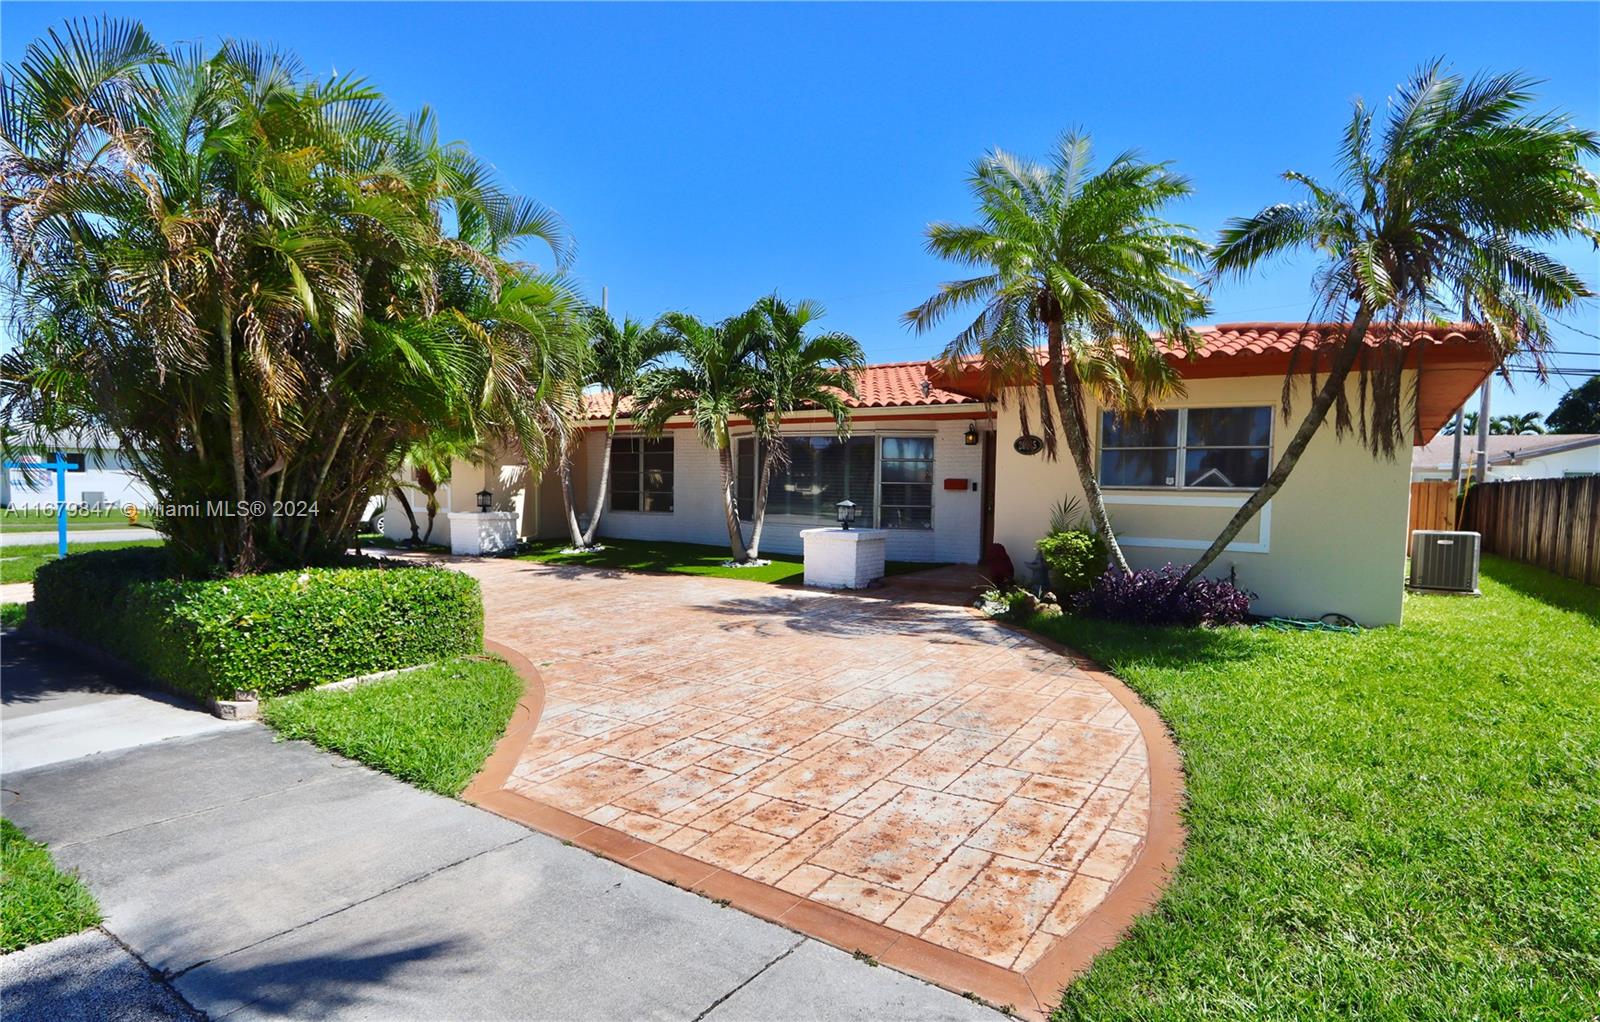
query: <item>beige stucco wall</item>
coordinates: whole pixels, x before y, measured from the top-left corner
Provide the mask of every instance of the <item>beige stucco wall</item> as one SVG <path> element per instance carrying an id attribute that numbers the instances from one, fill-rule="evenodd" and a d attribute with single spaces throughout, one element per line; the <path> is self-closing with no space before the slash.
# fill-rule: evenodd
<path id="1" fill-rule="evenodd" d="M 1207 574 L 1225 576 L 1236 568 L 1239 584 L 1259 594 L 1253 612 L 1310 618 L 1337 611 L 1365 625 L 1397 624 L 1401 618 L 1405 537 L 1409 495 L 1409 448 L 1394 462 L 1373 458 L 1353 435 L 1336 442 L 1330 422 L 1311 442 L 1295 471 L 1264 514 L 1249 525 Z M 1202 552 L 1249 492 L 1166 489 L 1108 489 L 1108 511 L 1131 564 L 1137 568 L 1190 562 Z M 1022 571 L 1036 558 L 1035 543 L 1047 531 L 1051 506 L 1065 495 L 1083 496 L 1064 444 L 1058 461 L 1015 453 L 1012 443 L 1020 433 L 1017 407 L 1013 401 L 999 411 L 995 535 Z M 1282 377 L 1189 380 L 1186 396 L 1165 403 L 1171 407 L 1266 405 L 1274 407 L 1273 462 L 1299 418 L 1286 425 L 1276 410 L 1281 395 Z M 1296 407 L 1308 400 L 1302 383 Z M 1089 416 L 1098 433 L 1099 409 Z"/>
<path id="2" fill-rule="evenodd" d="M 438 495 L 439 510 L 428 542 L 448 546 L 450 542 L 449 512 L 476 512 L 476 493 L 484 488 L 494 493 L 494 509 L 515 511 L 519 516 L 519 536 L 526 537 L 560 534 L 560 501 L 556 475 L 552 466 L 549 485 L 541 485 L 539 478 L 527 472 L 522 453 L 503 450 L 485 465 L 476 465 L 466 459 L 455 459 L 452 464 L 451 481 L 441 486 Z M 390 493 L 383 530 L 387 536 L 400 542 L 410 538 L 410 523 Z M 421 531 L 427 531 L 425 498 L 420 490 L 408 485 L 405 490 Z"/>

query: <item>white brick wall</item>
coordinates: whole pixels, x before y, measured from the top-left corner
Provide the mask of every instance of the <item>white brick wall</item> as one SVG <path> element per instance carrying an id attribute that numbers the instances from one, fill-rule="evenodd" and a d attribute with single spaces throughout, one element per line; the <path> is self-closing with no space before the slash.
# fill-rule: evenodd
<path id="1" fill-rule="evenodd" d="M 806 585 L 840 589 L 862 589 L 885 576 L 887 531 L 828 528 L 804 529 L 802 536 L 804 547 L 804 581 Z"/>
<path id="2" fill-rule="evenodd" d="M 852 435 L 934 436 L 935 452 L 933 530 L 889 530 L 886 555 L 890 560 L 972 564 L 978 560 L 981 523 L 981 446 L 965 446 L 962 436 L 971 420 L 966 418 L 875 420 L 868 412 L 854 418 Z M 674 440 L 674 512 L 668 513 L 604 511 L 599 534 L 618 538 L 672 541 L 719 545 L 727 542 L 720 492 L 720 474 L 716 453 L 702 445 L 693 429 L 671 429 Z M 801 531 L 830 523 L 768 514 L 763 532 L 762 551 L 796 556 L 802 553 Z M 604 433 L 590 432 L 583 441 L 584 479 L 589 492 L 583 506 L 592 507 L 598 490 Z M 786 424 L 785 433 L 796 435 L 832 433 L 828 424 Z M 942 489 L 946 478 L 966 478 L 970 484 L 963 492 Z M 906 408 L 883 410 L 903 417 Z M 743 523 L 747 541 L 751 523 Z M 941 408 L 935 414 L 949 414 L 950 408 Z M 975 419 L 983 413 L 972 409 Z M 748 436 L 748 429 L 734 433 Z"/>

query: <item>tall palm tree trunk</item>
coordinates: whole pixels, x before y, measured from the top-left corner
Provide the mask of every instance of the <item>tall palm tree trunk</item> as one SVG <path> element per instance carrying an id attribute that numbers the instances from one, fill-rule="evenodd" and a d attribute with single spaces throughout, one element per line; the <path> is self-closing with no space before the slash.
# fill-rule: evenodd
<path id="1" fill-rule="evenodd" d="M 572 482 L 572 452 L 570 438 L 563 437 L 560 444 L 558 462 L 559 478 L 563 502 L 563 509 L 572 549 L 580 549 L 586 545 L 576 514 L 574 492 Z"/>
<path id="2" fill-rule="evenodd" d="M 733 561 L 740 563 L 750 560 L 750 556 L 744 542 L 734 499 L 735 475 L 731 448 L 725 430 L 718 439 L 718 454 L 721 473 L 722 498 Z"/>
<path id="3" fill-rule="evenodd" d="M 392 492 L 397 499 L 408 521 L 411 532 L 411 542 L 416 543 L 420 541 L 420 532 L 416 516 L 403 489 L 399 484 L 395 483 L 392 488 Z"/>
<path id="4" fill-rule="evenodd" d="M 1068 448 L 1076 467 L 1090 517 L 1106 543 L 1113 565 L 1126 574 L 1130 569 L 1112 528 L 1094 468 L 1093 452 L 1088 438 L 1081 380 L 1076 371 L 1064 358 L 1064 340 L 1060 320 L 1052 319 L 1047 322 L 1048 348 L 1053 389 Z"/>
<path id="5" fill-rule="evenodd" d="M 776 444 L 771 444 L 760 459 L 760 468 L 755 486 L 752 535 L 748 548 L 748 557 L 753 560 L 758 559 L 767 505 L 767 494 L 774 461 Z M 758 439 L 757 444 L 759 452 L 760 444 Z"/>
<path id="6" fill-rule="evenodd" d="M 425 491 L 426 530 L 422 538 L 422 543 L 426 544 L 430 541 L 439 508 L 437 497 L 437 488 Z"/>
<path id="7" fill-rule="evenodd" d="M 252 526 L 246 487 L 246 464 L 244 435 L 233 347 L 232 313 L 224 308 L 220 321 L 223 385 L 229 428 L 231 470 L 238 527 L 238 548 L 233 569 L 238 572 L 248 572 L 254 565 Z"/>
<path id="8" fill-rule="evenodd" d="M 595 545 L 602 513 L 608 498 L 616 417 L 620 401 L 619 397 L 613 396 L 602 459 L 598 493 L 589 525 L 582 535 L 582 546 L 586 548 Z"/>
<path id="9" fill-rule="evenodd" d="M 1281 488 L 1340 395 L 1362 347 L 1373 313 L 1363 301 L 1359 306 L 1324 383 L 1314 398 L 1306 416 L 1286 447 L 1268 477 L 1235 514 L 1200 558 L 1190 567 L 1183 580 L 1184 586 L 1199 577 L 1221 554 L 1243 528 Z"/>

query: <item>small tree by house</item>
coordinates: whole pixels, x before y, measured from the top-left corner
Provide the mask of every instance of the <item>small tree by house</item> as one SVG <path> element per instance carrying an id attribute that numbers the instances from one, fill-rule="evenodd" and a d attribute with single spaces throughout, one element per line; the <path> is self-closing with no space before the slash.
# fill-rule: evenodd
<path id="1" fill-rule="evenodd" d="M 646 374 L 639 385 L 637 421 L 646 432 L 659 435 L 673 416 L 689 416 L 702 443 L 718 453 L 721 499 L 733 563 L 749 564 L 750 558 L 740 525 L 735 496 L 736 477 L 729 426 L 734 419 L 748 415 L 752 398 L 760 386 L 754 355 L 762 342 L 763 325 L 754 309 L 714 324 L 706 323 L 687 313 L 675 312 L 664 315 L 658 323 L 682 364 L 660 366 Z"/>
<path id="2" fill-rule="evenodd" d="M 612 462 L 612 440 L 616 432 L 618 417 L 625 403 L 634 398 L 642 380 L 672 349 L 672 339 L 654 325 L 626 317 L 620 324 L 603 309 L 591 308 L 585 317 L 590 345 L 586 382 L 599 387 L 607 402 L 607 422 L 597 494 L 587 527 L 580 530 L 571 477 L 571 462 L 576 446 L 572 440 L 561 445 L 560 475 L 565 515 L 573 550 L 594 548 L 602 515 L 608 501 Z"/>
<path id="3" fill-rule="evenodd" d="M 1560 116 L 1530 113 L 1532 80 L 1517 74 L 1462 79 L 1435 62 L 1418 71 L 1391 102 L 1386 122 L 1378 129 L 1372 112 L 1358 101 L 1339 145 L 1342 188 L 1327 186 L 1298 171 L 1283 175 L 1310 193 L 1302 203 L 1279 203 L 1228 224 L 1212 254 L 1211 279 L 1243 275 L 1268 260 L 1300 249 L 1318 253 L 1324 260 L 1314 280 L 1319 303 L 1310 318 L 1343 322 L 1311 357 L 1326 367 L 1303 417 L 1268 476 L 1185 575 L 1186 584 L 1199 577 L 1282 486 L 1331 412 L 1337 437 L 1357 432 L 1375 456 L 1392 458 L 1412 443 L 1404 381 L 1407 321 L 1451 318 L 1465 308 L 1483 330 L 1497 362 L 1519 354 L 1537 366 L 1552 341 L 1546 315 L 1593 296 L 1580 275 L 1534 246 L 1551 239 L 1582 236 L 1600 244 L 1600 181 L 1581 162 L 1600 153 L 1600 134 L 1574 127 Z M 1362 408 L 1353 415 L 1345 387 L 1353 371 L 1360 376 Z M 1281 411 L 1289 419 L 1296 366 L 1290 364 Z"/>
<path id="4" fill-rule="evenodd" d="M 850 415 L 844 398 L 856 396 L 855 373 L 865 362 L 864 351 L 853 336 L 837 332 L 807 333 L 807 328 L 825 313 L 819 304 L 806 299 L 791 305 L 774 294 L 758 301 L 751 311 L 759 318 L 759 341 L 752 352 L 757 372 L 748 410 L 755 430 L 759 462 L 753 502 L 751 534 L 746 557 L 758 560 L 766 513 L 768 492 L 773 470 L 781 466 L 786 450 L 780 436 L 785 415 L 802 408 L 822 409 L 832 417 L 836 435 L 842 440 L 850 434 Z"/>

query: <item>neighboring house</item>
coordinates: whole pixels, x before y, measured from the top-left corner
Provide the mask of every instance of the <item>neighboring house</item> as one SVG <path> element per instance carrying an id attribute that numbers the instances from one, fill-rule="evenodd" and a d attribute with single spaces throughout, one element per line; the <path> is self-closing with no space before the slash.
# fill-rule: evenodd
<path id="1" fill-rule="evenodd" d="M 1269 472 L 1309 401 L 1308 376 L 1298 376 L 1293 410 L 1287 423 L 1279 411 L 1284 378 L 1298 346 L 1297 373 L 1311 369 L 1310 345 L 1321 328 L 1285 323 L 1250 323 L 1201 328 L 1201 346 L 1193 358 L 1170 354 L 1187 390 L 1145 421 L 1122 423 L 1096 407 L 1088 414 L 1109 511 L 1120 542 L 1135 568 L 1189 562 L 1210 544 L 1225 522 Z M 1400 621 L 1409 494 L 1409 468 L 1403 459 L 1374 458 L 1354 434 L 1336 441 L 1331 416 L 1309 445 L 1289 481 L 1212 567 L 1213 575 L 1236 571 L 1238 584 L 1258 594 L 1254 612 L 1308 618 L 1339 612 L 1367 626 Z M 1035 560 L 1034 543 L 1046 532 L 1052 503 L 1082 493 L 1064 444 L 1059 460 L 1021 453 L 1012 445 L 1020 433 L 1016 399 L 1000 401 L 994 533 L 1020 567 Z M 1491 370 L 1491 357 L 1471 326 L 1415 327 L 1405 355 L 1410 365 L 1423 362 L 1415 429 L 1423 442 L 1429 441 Z M 974 396 L 989 396 L 975 367 L 953 377 L 934 372 L 935 386 Z M 1353 379 L 1348 390 L 1353 406 L 1360 391 Z M 1405 385 L 1409 394 L 1416 372 L 1408 370 Z"/>
<path id="2" fill-rule="evenodd" d="M 80 436 L 64 436 L 58 439 L 59 448 L 39 456 L 26 456 L 21 461 L 51 461 L 58 451 L 73 467 L 67 472 L 66 497 L 69 506 L 86 506 L 92 509 L 124 506 L 131 502 L 142 508 L 155 503 L 152 493 L 135 474 L 126 453 L 116 446 L 99 446 Z M 0 476 L 0 507 L 54 505 L 57 498 L 57 484 L 53 470 L 24 473 L 21 469 L 6 469 Z"/>
<path id="3" fill-rule="evenodd" d="M 1544 435 L 1492 435 L 1487 438 L 1487 458 L 1486 481 L 1500 481 L 1600 475 L 1600 434 L 1548 434 Z M 1427 443 L 1412 449 L 1411 481 L 1448 480 L 1452 475 L 1454 437 L 1440 433 Z M 1462 473 L 1470 476 L 1475 470 L 1479 439 L 1475 434 L 1462 437 Z"/>

